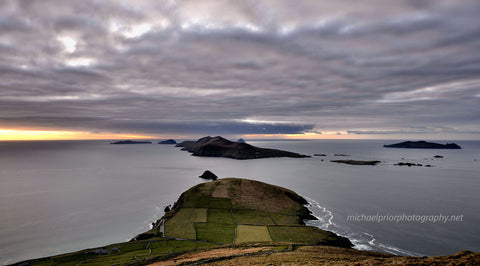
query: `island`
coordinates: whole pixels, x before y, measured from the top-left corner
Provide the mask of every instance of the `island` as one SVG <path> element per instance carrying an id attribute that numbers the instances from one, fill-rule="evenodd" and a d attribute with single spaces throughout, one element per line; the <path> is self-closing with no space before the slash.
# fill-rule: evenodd
<path id="1" fill-rule="evenodd" d="M 352 160 L 331 160 L 331 162 L 347 164 L 352 165 L 375 165 L 381 162 L 379 161 L 370 161 Z"/>
<path id="2" fill-rule="evenodd" d="M 393 165 L 398 166 L 406 166 L 410 167 L 414 166 L 418 166 L 423 167 L 421 166 L 428 167 L 433 167 L 432 165 L 428 164 L 425 165 L 418 163 L 401 162 L 400 162 L 397 163 Z"/>
<path id="3" fill-rule="evenodd" d="M 20 262 L 14 265 L 78 265 L 82 264 L 101 265 L 198 265 L 202 264 L 253 265 L 299 265 L 360 265 L 364 264 L 373 265 L 480 265 L 480 252 L 462 251 L 455 255 L 430 257 L 402 257 L 389 254 L 351 249 L 352 244 L 348 239 L 327 231 L 303 224 L 305 219 L 315 219 L 305 206 L 308 202 L 296 193 L 288 189 L 249 179 L 226 178 L 197 185 L 182 193 L 172 208 L 165 208 L 166 213 L 158 220 L 152 224 L 152 229 L 135 237 L 131 241 L 102 246 L 69 253 Z"/>
<path id="4" fill-rule="evenodd" d="M 292 152 L 274 149 L 261 148 L 245 143 L 234 142 L 219 136 L 215 137 L 206 136 L 194 142 L 192 141 L 185 141 L 176 146 L 184 147 L 181 149 L 190 152 L 193 156 L 216 157 L 221 157 L 244 160 L 245 159 L 253 159 L 277 157 L 305 158 L 310 156 Z"/>
<path id="5" fill-rule="evenodd" d="M 198 177 L 209 180 L 215 180 L 219 178 L 215 175 L 215 174 L 208 170 L 207 170 L 200 176 Z"/>
<path id="6" fill-rule="evenodd" d="M 247 142 L 243 139 L 241 138 L 236 141 L 239 143 L 245 143 Z"/>
<path id="7" fill-rule="evenodd" d="M 458 145 L 454 143 L 441 144 L 432 142 L 420 141 L 406 141 L 404 142 L 387 145 L 383 145 L 383 147 L 388 148 L 402 148 L 421 149 L 460 149 L 462 148 Z"/>
<path id="8" fill-rule="evenodd" d="M 112 144 L 152 144 L 152 142 L 148 141 L 137 141 L 127 140 L 123 140 L 125 141 L 120 141 L 109 143 Z"/>
<path id="9" fill-rule="evenodd" d="M 173 145 L 178 143 L 176 141 L 172 139 L 167 139 L 169 140 L 164 140 L 157 143 L 160 144 L 166 144 Z"/>

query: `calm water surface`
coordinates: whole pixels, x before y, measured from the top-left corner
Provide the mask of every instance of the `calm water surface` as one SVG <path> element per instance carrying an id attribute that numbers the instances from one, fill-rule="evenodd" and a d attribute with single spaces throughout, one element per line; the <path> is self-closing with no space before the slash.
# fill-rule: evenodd
<path id="1" fill-rule="evenodd" d="M 260 146 L 283 149 L 307 154 L 326 153 L 327 157 L 315 157 L 303 159 L 278 158 L 241 161 L 223 158 L 194 157 L 170 145 L 111 145 L 103 141 L 0 142 L 0 265 L 17 261 L 125 241 L 148 229 L 153 221 L 162 216 L 164 206 L 173 203 L 183 191 L 203 181 L 197 177 L 208 168 L 220 177 L 239 177 L 253 179 L 289 188 L 306 197 L 311 203 L 310 207 L 319 220 L 309 223 L 349 237 L 357 248 L 380 251 L 403 255 L 438 255 L 455 253 L 461 250 L 480 250 L 480 192 L 480 141 L 457 141 L 463 150 L 435 150 L 389 149 L 381 147 L 397 141 L 325 141 L 254 141 L 249 143 Z M 464 215 L 460 222 L 384 222 L 348 221 L 348 215 Z M 353 166 L 329 162 L 335 159 L 381 160 L 378 166 Z M 430 168 L 395 166 L 400 161 L 434 165 Z M 345 154 L 349 157 L 340 157 L 333 154 Z M 445 158 L 432 159 L 437 154 Z"/>

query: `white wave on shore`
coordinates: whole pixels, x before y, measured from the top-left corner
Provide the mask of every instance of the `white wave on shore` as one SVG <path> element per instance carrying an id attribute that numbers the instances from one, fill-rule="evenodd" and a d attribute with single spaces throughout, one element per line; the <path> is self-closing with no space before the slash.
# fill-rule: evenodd
<path id="1" fill-rule="evenodd" d="M 338 235 L 348 238 L 353 244 L 355 249 L 382 252 L 402 256 L 424 256 L 421 254 L 409 251 L 384 243 L 379 242 L 372 234 L 365 232 L 354 232 L 345 226 L 341 226 L 334 222 L 334 216 L 332 212 L 314 200 L 306 196 L 302 196 L 310 203 L 306 206 L 313 212 L 313 215 L 319 220 L 310 220 L 306 223 L 311 226 L 315 226 L 321 229 L 330 231 Z"/>

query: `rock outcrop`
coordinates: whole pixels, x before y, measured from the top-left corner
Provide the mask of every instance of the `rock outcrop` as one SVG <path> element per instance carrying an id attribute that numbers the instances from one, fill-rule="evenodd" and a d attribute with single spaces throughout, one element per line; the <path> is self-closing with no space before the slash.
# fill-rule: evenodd
<path id="1" fill-rule="evenodd" d="M 208 170 L 207 170 L 200 176 L 198 177 L 209 180 L 215 180 L 219 178 L 215 175 L 215 174 Z"/>

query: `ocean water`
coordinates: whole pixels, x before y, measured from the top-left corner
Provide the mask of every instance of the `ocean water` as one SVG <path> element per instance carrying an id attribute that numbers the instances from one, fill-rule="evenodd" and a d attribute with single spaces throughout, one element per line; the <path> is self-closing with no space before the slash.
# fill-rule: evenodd
<path id="1" fill-rule="evenodd" d="M 464 149 L 451 150 L 386 149 L 381 146 L 399 141 L 362 140 L 322 140 L 318 141 L 250 141 L 252 145 L 289 150 L 305 154 L 324 153 L 328 156 L 299 159 L 291 158 L 274 158 L 253 160 L 195 157 L 170 145 L 147 144 L 143 145 L 110 145 L 108 141 L 54 141 L 0 142 L 0 264 L 8 264 L 23 260 L 125 241 L 150 228 L 150 224 L 163 215 L 164 207 L 174 202 L 184 190 L 204 181 L 197 177 L 205 170 L 210 170 L 220 177 L 239 177 L 257 180 L 292 189 L 310 201 L 310 208 L 319 219 L 308 223 L 350 238 L 358 249 L 381 251 L 402 255 L 437 255 L 452 254 L 462 250 L 480 250 L 480 148 L 480 141 L 455 141 Z M 375 166 L 355 166 L 329 162 L 335 159 L 378 160 L 382 162 Z M 410 167 L 393 165 L 400 161 L 433 165 L 433 167 Z M 432 221 L 441 215 L 454 217 L 455 221 Z M 372 216 L 385 218 L 382 222 L 366 220 Z M 435 154 L 445 157 L 435 159 Z M 337 156 L 333 154 L 344 154 L 350 156 Z M 363 218 L 352 221 L 352 217 Z"/>

